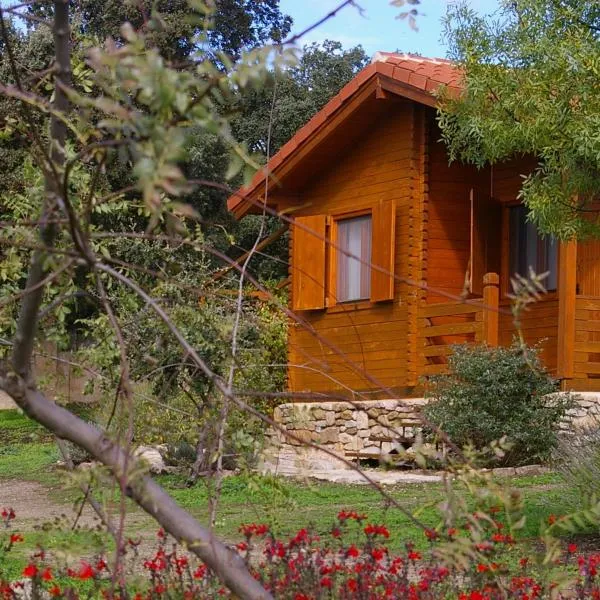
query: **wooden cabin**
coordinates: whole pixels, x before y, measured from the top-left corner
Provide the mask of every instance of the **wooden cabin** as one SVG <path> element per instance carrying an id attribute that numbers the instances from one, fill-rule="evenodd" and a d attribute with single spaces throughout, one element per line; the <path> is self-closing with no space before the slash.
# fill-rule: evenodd
<path id="1" fill-rule="evenodd" d="M 481 169 L 449 161 L 437 127 L 435 90 L 444 85 L 449 93 L 460 94 L 461 73 L 450 61 L 379 52 L 371 64 L 361 71 L 270 160 L 267 168 L 227 201 L 236 218 L 261 210 L 268 182 L 267 205 L 292 220 L 289 250 L 290 304 L 303 323 L 290 324 L 288 346 L 288 378 L 290 391 L 350 393 L 360 391 L 375 398 L 394 394 L 417 395 L 424 377 L 444 371 L 452 343 L 467 341 L 509 345 L 516 331 L 509 300 L 511 274 L 548 271 L 547 293 L 522 316 L 520 328 L 528 344 L 540 344 L 543 362 L 566 389 L 597 390 L 600 373 L 600 242 L 564 243 L 540 236 L 517 198 L 523 176 L 535 168 L 535 159 L 522 157 Z"/>

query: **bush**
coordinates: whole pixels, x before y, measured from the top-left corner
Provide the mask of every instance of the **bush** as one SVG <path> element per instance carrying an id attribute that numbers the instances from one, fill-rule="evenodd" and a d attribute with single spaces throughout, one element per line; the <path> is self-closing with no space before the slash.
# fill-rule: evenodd
<path id="1" fill-rule="evenodd" d="M 510 450 L 498 461 L 505 466 L 515 466 L 547 461 L 557 444 L 557 426 L 573 402 L 569 395 L 547 397 L 558 390 L 558 385 L 541 365 L 536 348 L 525 348 L 515 344 L 511 348 L 460 345 L 455 347 L 453 353 L 449 358 L 449 374 L 432 377 L 426 391 L 430 402 L 424 409 L 425 416 L 444 431 L 456 445 L 461 447 L 471 444 L 477 449 L 482 449 L 506 435 L 511 445 Z"/>

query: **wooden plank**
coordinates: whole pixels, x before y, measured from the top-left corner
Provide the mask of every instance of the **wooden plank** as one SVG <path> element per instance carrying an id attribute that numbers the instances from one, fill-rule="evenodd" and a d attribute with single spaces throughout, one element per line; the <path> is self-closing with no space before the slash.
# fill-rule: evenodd
<path id="1" fill-rule="evenodd" d="M 452 347 L 447 345 L 434 345 L 430 346 L 426 346 L 422 349 L 421 353 L 424 357 L 443 356 L 447 356 L 453 353 Z"/>
<path id="2" fill-rule="evenodd" d="M 468 322 L 466 323 L 450 324 L 428 327 L 418 333 L 421 338 L 428 338 L 448 335 L 465 334 L 473 333 L 471 334 L 481 333 L 482 325 L 480 322 Z"/>
<path id="3" fill-rule="evenodd" d="M 587 342 L 575 342 L 574 349 L 575 347 L 575 352 L 581 352 L 600 353 L 600 342 L 596 341 L 597 342 L 589 341 L 591 342 L 585 341 Z"/>
<path id="4" fill-rule="evenodd" d="M 577 310 L 585 310 L 600 311 L 600 298 L 594 299 L 587 297 L 577 296 L 575 301 Z"/>
<path id="5" fill-rule="evenodd" d="M 470 290 L 473 295 L 483 295 L 483 278 L 488 273 L 499 273 L 501 256 L 500 249 L 501 244 L 499 223 L 501 223 L 501 206 L 488 195 L 472 187 L 470 193 Z"/>
<path id="6" fill-rule="evenodd" d="M 326 225 L 325 214 L 300 217 L 296 217 L 292 226 L 292 235 L 294 239 L 292 262 L 292 306 L 294 310 L 312 310 L 325 308 L 325 287 Z"/>
<path id="7" fill-rule="evenodd" d="M 586 374 L 600 374 L 600 362 L 585 362 L 587 363 L 577 365 L 576 369 L 574 369 L 574 372 Z M 599 384 L 600 386 L 600 381 Z"/>
<path id="8" fill-rule="evenodd" d="M 373 208 L 372 217 L 372 256 L 371 279 L 371 302 L 377 302 L 393 300 L 394 296 L 394 273 L 395 241 L 396 207 L 394 201 L 378 202 Z"/>
<path id="9" fill-rule="evenodd" d="M 421 306 L 419 310 L 419 317 L 426 318 L 438 316 L 472 314 L 482 310 L 482 304 L 459 303 L 453 302 L 451 303 L 438 303 Z"/>
<path id="10" fill-rule="evenodd" d="M 558 339 L 560 340 L 557 357 L 557 373 L 560 378 L 569 378 L 573 376 L 573 371 L 575 334 L 576 288 L 577 242 L 573 240 L 568 242 L 560 242 L 559 249 L 559 273 L 558 292 L 559 296 L 558 319 Z"/>
<path id="11" fill-rule="evenodd" d="M 422 368 L 422 375 L 426 376 L 430 375 L 445 374 L 448 372 L 448 364 L 437 364 L 435 365 L 424 365 Z"/>

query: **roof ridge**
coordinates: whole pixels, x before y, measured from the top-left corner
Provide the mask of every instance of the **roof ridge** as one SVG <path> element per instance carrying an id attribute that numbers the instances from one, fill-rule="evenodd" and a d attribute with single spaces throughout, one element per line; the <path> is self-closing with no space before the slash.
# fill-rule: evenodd
<path id="1" fill-rule="evenodd" d="M 402 60 L 408 60 L 418 62 L 425 62 L 437 64 L 455 65 L 456 63 L 449 59 L 438 57 L 427 57 L 412 53 L 400 52 L 377 51 L 373 56 L 371 62 L 387 62 L 387 58 L 394 58 Z"/>

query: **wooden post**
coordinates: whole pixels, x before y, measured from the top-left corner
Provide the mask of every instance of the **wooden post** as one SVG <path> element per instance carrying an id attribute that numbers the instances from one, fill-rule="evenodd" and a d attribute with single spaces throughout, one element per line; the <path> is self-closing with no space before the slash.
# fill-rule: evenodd
<path id="1" fill-rule="evenodd" d="M 499 275 L 496 273 L 486 273 L 483 278 L 483 342 L 491 346 L 497 346 L 499 341 Z"/>
<path id="2" fill-rule="evenodd" d="M 573 240 L 566 242 L 561 242 L 559 247 L 558 298 L 559 302 L 558 311 L 558 337 L 557 360 L 557 376 L 561 379 L 568 379 L 573 377 L 574 373 L 575 322 L 577 241 Z"/>

